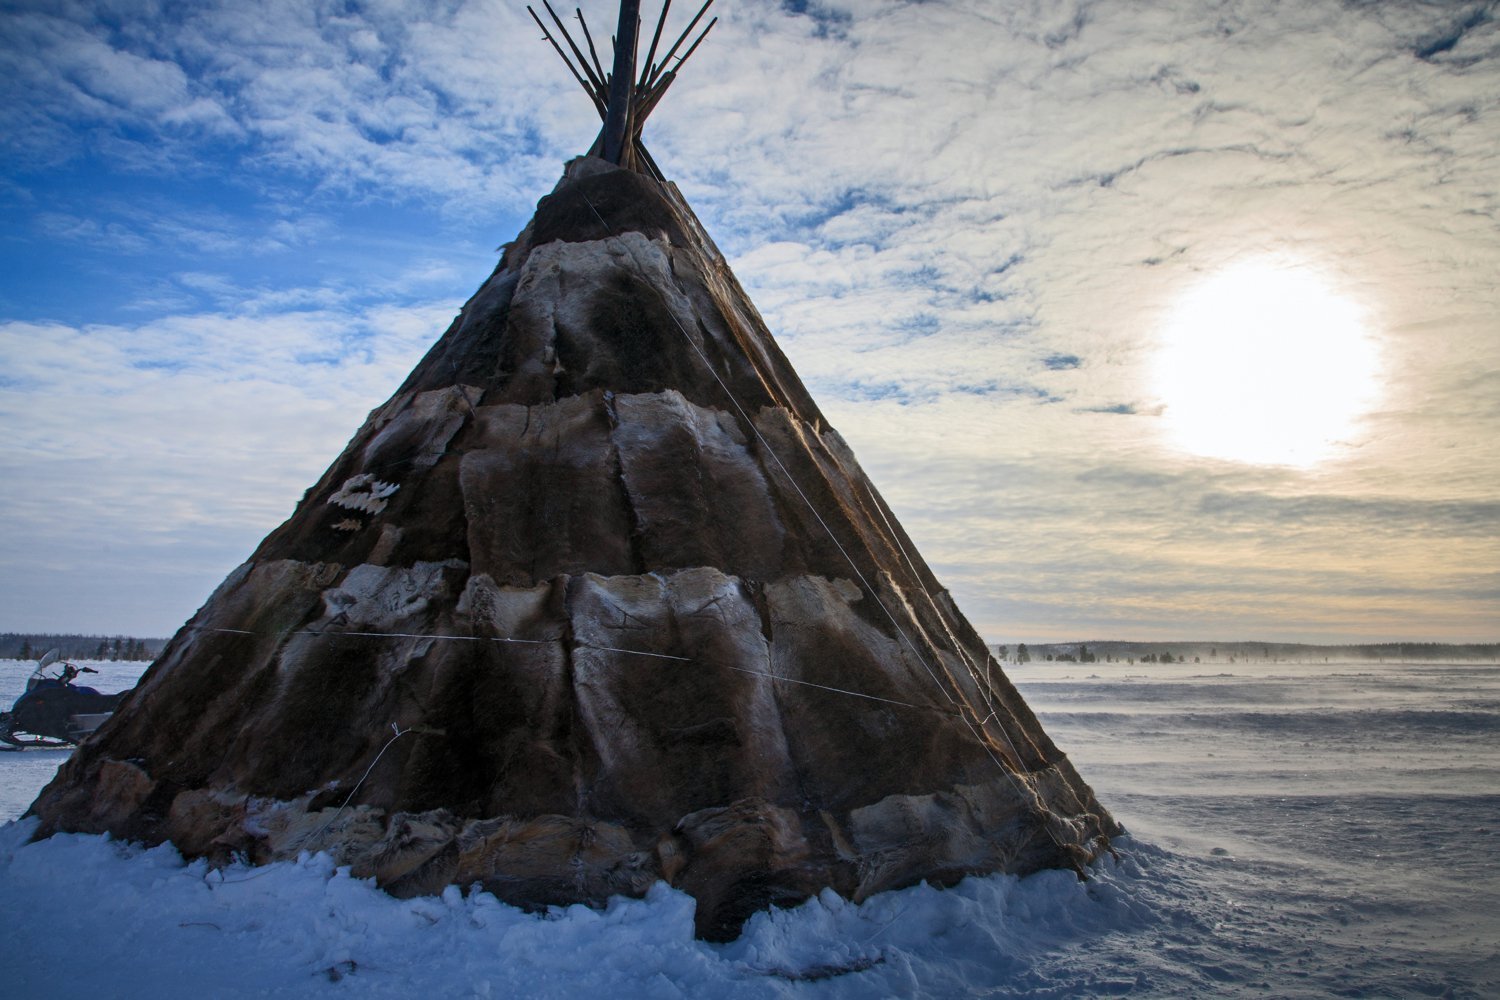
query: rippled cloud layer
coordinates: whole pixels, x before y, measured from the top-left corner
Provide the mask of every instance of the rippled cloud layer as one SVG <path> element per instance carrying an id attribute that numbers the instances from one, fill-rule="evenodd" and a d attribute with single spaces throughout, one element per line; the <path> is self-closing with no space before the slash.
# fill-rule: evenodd
<path id="1" fill-rule="evenodd" d="M 1500 12 L 1493 3 L 1043 3 L 722 0 L 721 22 L 652 120 L 646 141 L 700 213 L 797 367 L 977 627 L 997 639 L 1141 638 L 1492 639 L 1500 608 L 1500 143 Z M 0 204 L 15 224 L 0 246 L 0 398 L 3 627 L 169 632 L 281 516 L 442 329 L 570 157 L 593 141 L 594 114 L 521 7 L 506 2 L 12 3 L 0 34 Z M 1175 450 L 1153 364 L 1173 305 L 1208 276 L 1267 253 L 1293 262 L 1360 308 L 1380 354 L 1373 403 L 1326 461 L 1303 469 L 1206 459 Z M 1270 387 L 1249 378 L 1224 398 L 1225 420 L 1253 421 Z M 587 12 L 608 33 L 606 4 Z M 1287 368 L 1311 363 L 1287 347 Z"/>

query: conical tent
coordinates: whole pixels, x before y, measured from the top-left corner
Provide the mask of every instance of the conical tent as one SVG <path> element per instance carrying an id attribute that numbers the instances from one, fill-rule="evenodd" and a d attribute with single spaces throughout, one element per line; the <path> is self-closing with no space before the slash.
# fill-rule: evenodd
<path id="1" fill-rule="evenodd" d="M 176 635 L 117 714 L 67 762 L 33 806 L 42 836 L 65 829 L 175 843 L 184 854 L 265 862 L 321 849 L 400 896 L 475 885 L 523 905 L 602 901 L 665 881 L 695 896 L 700 934 L 731 937 L 751 912 L 832 889 L 852 898 L 926 879 L 947 883 L 971 873 L 1084 866 L 1117 827 L 1045 734 L 811 398 L 675 186 L 593 156 L 574 160 L 495 270 L 393 397 L 376 411 L 294 511 Z"/>

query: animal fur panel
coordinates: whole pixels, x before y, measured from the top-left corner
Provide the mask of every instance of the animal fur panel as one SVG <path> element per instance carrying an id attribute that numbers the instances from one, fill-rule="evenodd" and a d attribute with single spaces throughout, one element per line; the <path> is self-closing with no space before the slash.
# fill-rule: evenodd
<path id="1" fill-rule="evenodd" d="M 674 187 L 593 158 L 576 160 L 487 281 L 390 401 L 378 408 L 299 506 L 172 640 L 119 712 L 69 760 L 33 806 L 43 834 L 72 829 L 175 844 L 186 854 L 267 861 L 321 849 L 399 895 L 477 884 L 516 904 L 597 902 L 665 880 L 695 896 L 700 934 L 729 938 L 757 908 L 799 901 L 828 886 L 854 899 L 923 879 L 950 883 L 970 873 L 1084 866 L 1118 829 L 1001 673 L 836 432 L 825 421 L 718 252 Z"/>

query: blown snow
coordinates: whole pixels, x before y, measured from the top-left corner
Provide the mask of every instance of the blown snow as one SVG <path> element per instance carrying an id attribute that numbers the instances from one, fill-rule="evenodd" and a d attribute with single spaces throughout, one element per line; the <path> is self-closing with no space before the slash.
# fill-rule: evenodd
<path id="1" fill-rule="evenodd" d="M 1500 667 L 1480 664 L 1272 664 L 1139 666 L 1050 664 L 1011 669 L 1026 698 L 1106 803 L 1134 831 L 1085 883 L 1066 872 L 972 878 L 947 891 L 921 885 L 855 905 L 828 893 L 795 909 L 761 914 L 728 946 L 692 939 L 692 899 L 659 885 L 645 899 L 527 914 L 481 893 L 397 901 L 317 855 L 257 869 L 185 863 L 169 845 L 147 848 L 93 836 L 63 835 L 31 844 L 34 820 L 15 820 L 0 827 L 0 904 L 12 917 L 0 951 L 12 995 L 121 997 L 406 996 L 652 997 L 1087 996 L 1494 996 L 1500 989 L 1500 888 L 1492 856 L 1500 815 Z M 18 817 L 58 765 L 60 752 L 0 753 L 0 818 Z M 30 666 L 0 661 L 0 701 L 13 701 Z M 129 686 L 135 675 L 123 664 L 101 664 L 101 689 Z"/>

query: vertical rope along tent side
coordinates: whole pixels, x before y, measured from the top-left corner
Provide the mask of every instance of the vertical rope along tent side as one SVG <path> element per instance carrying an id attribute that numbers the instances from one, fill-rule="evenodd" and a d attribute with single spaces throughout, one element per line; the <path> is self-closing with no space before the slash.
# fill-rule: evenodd
<path id="1" fill-rule="evenodd" d="M 997 757 L 982 728 L 964 711 L 967 706 L 951 694 L 941 682 L 923 654 L 865 576 L 806 493 L 730 388 L 719 375 L 706 355 L 679 320 L 661 290 L 646 278 L 645 269 L 635 252 L 613 229 L 588 197 L 580 192 L 582 198 L 610 238 L 617 240 L 630 258 L 643 285 L 651 289 L 660 299 L 668 316 L 755 437 L 841 554 L 862 586 L 890 621 L 903 642 L 944 697 L 959 709 L 958 716 L 971 733 L 975 741 L 1001 773 L 1005 775 L 1020 796 L 1045 817 L 1051 816 L 1033 789 Z M 1014 755 L 1017 769 L 1025 766 L 1024 760 L 998 718 L 997 708 L 991 695 L 991 717 L 997 720 L 996 728 Z M 1066 854 L 1065 847 L 1044 818 L 1041 827 L 1056 846 Z M 977 689 L 983 690 L 970 673 Z"/>

